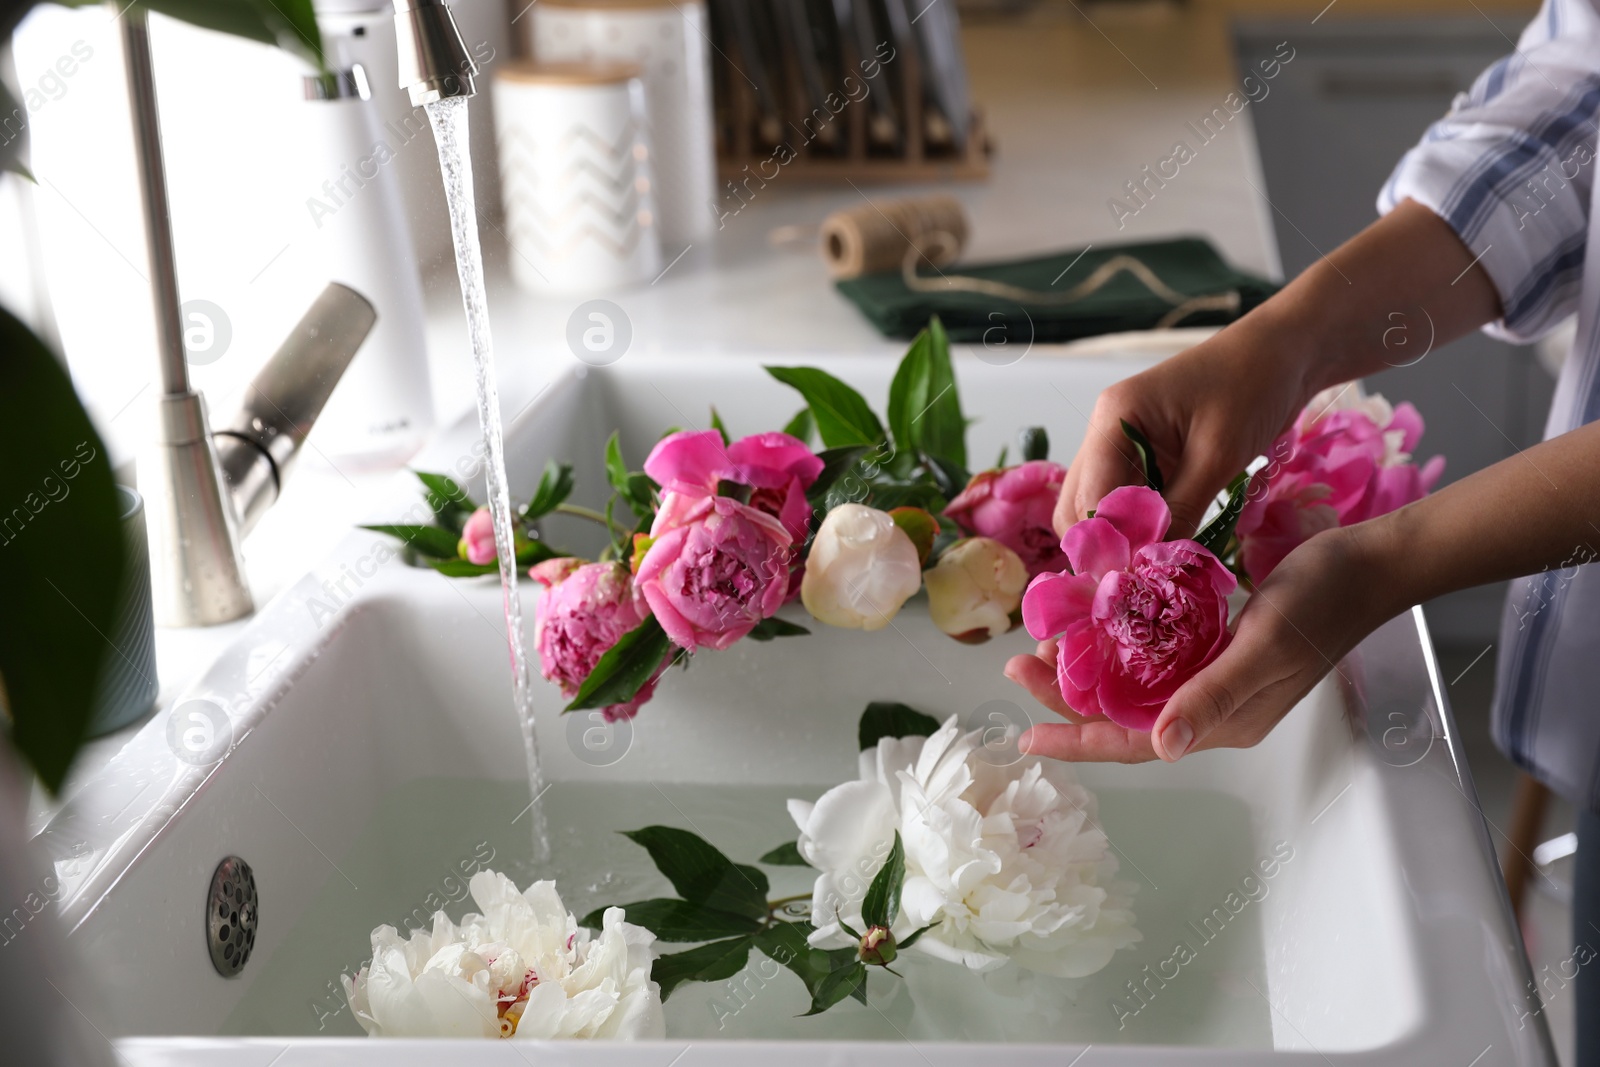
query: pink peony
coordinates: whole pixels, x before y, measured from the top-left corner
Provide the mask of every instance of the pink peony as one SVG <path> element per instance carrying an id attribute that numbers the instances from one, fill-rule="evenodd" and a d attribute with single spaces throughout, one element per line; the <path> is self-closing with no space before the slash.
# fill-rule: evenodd
<path id="1" fill-rule="evenodd" d="M 787 598 L 790 582 L 789 563 L 794 539 L 783 523 L 769 514 L 725 496 L 694 495 L 668 491 L 652 525 L 649 547 L 638 565 L 636 581 L 657 620 L 675 643 L 686 649 L 705 647 L 724 649 L 747 634 L 760 621 L 773 615 Z"/>
<path id="2" fill-rule="evenodd" d="M 1167 701 L 1182 684 L 1217 657 L 1229 642 L 1227 597 L 1236 587 L 1236 578 L 1211 552 L 1192 540 L 1162 541 L 1171 523 L 1171 513 L 1158 493 L 1148 488 L 1131 486 L 1114 490 L 1100 501 L 1095 517 L 1076 523 L 1061 540 L 1073 572 L 1041 575 L 1032 580 L 1021 603 L 1024 622 L 1030 634 L 1041 640 L 1059 636 L 1058 679 L 1063 698 L 1079 715 L 1103 715 L 1122 726 L 1149 732 Z"/>
<path id="3" fill-rule="evenodd" d="M 1409 402 L 1393 407 L 1380 395 L 1363 395 L 1356 383 L 1319 393 L 1273 445 L 1267 465 L 1257 474 L 1235 531 L 1240 542 L 1240 563 L 1253 581 L 1260 582 L 1298 545 L 1320 531 L 1372 519 L 1426 496 L 1442 475 L 1445 459 L 1436 456 L 1419 468 L 1410 458 L 1424 431 L 1423 419 Z"/>
<path id="4" fill-rule="evenodd" d="M 602 655 L 649 615 L 648 606 L 623 563 L 587 563 L 567 557 L 544 561 L 529 570 L 530 577 L 545 587 L 538 598 L 534 640 L 544 678 L 557 682 L 566 698 L 574 696 Z M 602 708 L 606 721 L 632 717 L 653 694 L 660 670 L 628 702 Z"/>
<path id="5" fill-rule="evenodd" d="M 690 496 L 715 496 L 719 481 L 730 481 L 752 488 L 749 506 L 779 519 L 795 541 L 805 538 L 811 511 L 804 494 L 823 470 L 823 461 L 796 437 L 779 432 L 750 435 L 725 446 L 716 430 L 676 432 L 662 439 L 653 449 L 643 468 L 665 491 Z"/>
<path id="6" fill-rule="evenodd" d="M 497 552 L 493 525 L 489 507 L 483 506 L 476 509 L 469 517 L 464 525 L 458 548 L 459 553 L 471 563 L 480 565 L 492 563 L 497 559 Z"/>
<path id="7" fill-rule="evenodd" d="M 1033 460 L 1008 469 L 979 472 L 949 504 L 943 513 L 969 534 L 996 540 L 1016 553 L 1028 569 L 1029 576 L 1065 569 L 1066 560 L 1052 526 L 1053 511 L 1067 472 L 1065 468 L 1045 460 Z"/>

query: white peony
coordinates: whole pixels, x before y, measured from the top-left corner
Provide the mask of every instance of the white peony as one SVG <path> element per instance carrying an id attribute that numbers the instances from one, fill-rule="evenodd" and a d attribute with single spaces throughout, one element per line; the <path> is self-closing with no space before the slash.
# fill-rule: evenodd
<path id="1" fill-rule="evenodd" d="M 871 631 L 884 628 L 903 605 L 922 585 L 921 557 L 909 536 L 885 512 L 858 504 L 842 504 L 828 512 L 817 533 L 807 559 L 800 597 L 809 613 L 819 621 L 832 626 Z"/>
<path id="2" fill-rule="evenodd" d="M 1005 545 L 986 537 L 972 537 L 956 542 L 942 553 L 936 565 L 925 573 L 931 619 L 943 632 L 960 640 L 977 643 L 1005 634 L 1012 627 L 1011 614 L 1018 609 L 1029 578 L 1027 569 L 1018 555 Z"/>
<path id="3" fill-rule="evenodd" d="M 413 930 L 406 941 L 388 924 L 372 931 L 373 960 L 354 979 L 342 977 L 352 1013 L 371 1037 L 483 1036 L 487 1037 L 648 1039 L 664 1037 L 664 1019 L 658 985 L 651 980 L 654 934 L 626 922 L 622 908 L 607 908 L 598 937 L 580 927 L 563 906 L 552 881 L 539 881 L 520 894 L 509 877 L 483 870 L 472 877 L 469 891 L 483 914 L 467 914 L 458 927 L 442 912 L 435 912 L 432 931 Z"/>
<path id="4" fill-rule="evenodd" d="M 798 850 L 819 871 L 812 900 L 813 944 L 822 948 L 856 943 L 841 930 L 840 920 L 860 931 L 862 898 L 892 846 L 896 829 L 903 840 L 906 872 L 901 912 L 892 930 L 899 940 L 931 923 L 912 949 L 984 973 L 1013 962 L 1029 970 L 1060 977 L 1083 977 L 1104 968 L 1116 950 L 1140 940 L 1131 908 L 1132 885 L 1113 881 L 1118 865 L 1094 819 L 1095 801 L 1066 764 L 1026 757 L 1006 767 L 986 762 L 980 731 L 960 732 L 954 716 L 930 737 L 887 738 L 860 754 L 860 779 L 834 787 L 814 803 L 790 799 L 789 812 L 801 831 Z"/>

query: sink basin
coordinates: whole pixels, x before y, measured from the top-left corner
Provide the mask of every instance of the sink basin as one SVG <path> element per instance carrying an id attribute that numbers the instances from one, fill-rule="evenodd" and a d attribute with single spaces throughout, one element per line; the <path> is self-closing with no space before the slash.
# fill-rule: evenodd
<path id="1" fill-rule="evenodd" d="M 498 589 L 490 580 L 455 581 L 404 564 L 388 539 L 356 529 L 336 552 L 263 610 L 204 676 L 77 791 L 40 835 L 63 884 L 62 915 L 103 986 L 96 1022 L 131 1064 L 507 1063 L 684 1064 L 961 1063 L 1089 1063 L 1263 1063 L 1280 1060 L 1478 1065 L 1555 1062 L 1419 610 L 1387 623 L 1255 750 L 1200 753 L 1174 766 L 1082 766 L 1125 878 L 1134 883 L 1142 942 L 1087 980 L 982 979 L 912 958 L 904 980 L 874 975 L 872 999 L 805 1020 L 801 985 L 758 955 L 729 982 L 684 986 L 667 1002 L 668 1040 L 630 1045 L 375 1041 L 359 1036 L 337 982 L 364 962 L 371 927 L 422 925 L 437 906 L 459 917 L 473 870 L 502 869 L 522 883 L 553 874 L 573 911 L 653 895 L 659 879 L 620 832 L 656 822 L 693 828 L 744 863 L 795 835 L 782 801 L 811 796 L 855 774 L 855 722 L 869 699 L 896 700 L 976 726 L 1049 716 L 999 676 L 1004 659 L 1032 643 L 1020 631 L 976 648 L 944 638 L 914 600 L 888 630 L 866 635 L 811 625 L 812 636 L 738 645 L 671 673 L 635 722 L 611 725 L 584 713 L 560 717 L 558 693 L 540 681 L 537 701 L 555 859 L 533 869 L 521 737 L 513 719 Z M 701 426 L 715 403 L 736 434 L 783 424 L 799 402 L 750 360 L 636 357 L 609 368 L 577 367 L 540 392 L 511 422 L 506 439 L 513 495 L 527 498 L 547 457 L 578 462 L 577 503 L 602 503 L 601 445 L 616 426 L 632 464 L 668 426 Z M 1080 441 L 1096 393 L 1143 362 L 1103 355 L 1034 357 L 1006 367 L 957 358 L 976 466 L 1025 424 L 1048 426 L 1059 458 Z M 214 970 L 204 937 L 208 886 L 219 861 L 232 854 L 251 864 L 259 892 L 259 925 L 250 963 L 232 979 Z M 476 427 L 460 425 L 415 464 L 421 469 L 470 470 Z M 881 404 L 893 367 L 886 361 L 818 362 Z M 372 519 L 396 519 L 418 499 L 408 475 Z M 596 548 L 587 529 L 558 519 L 549 537 L 579 550 Z M 806 870 L 770 868 L 775 895 L 807 889 Z"/>

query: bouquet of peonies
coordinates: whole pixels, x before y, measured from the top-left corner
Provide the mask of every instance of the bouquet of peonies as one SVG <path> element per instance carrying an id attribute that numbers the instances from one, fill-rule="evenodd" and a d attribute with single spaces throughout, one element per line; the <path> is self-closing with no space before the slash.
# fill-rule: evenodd
<path id="1" fill-rule="evenodd" d="M 1056 666 L 1059 689 L 1068 706 L 1084 716 L 1103 715 L 1121 726 L 1149 732 L 1175 691 L 1218 656 L 1229 642 L 1228 599 L 1240 575 L 1258 584 L 1298 545 L 1318 532 L 1375 517 L 1422 498 L 1440 478 L 1445 460 L 1437 456 L 1419 468 L 1410 457 L 1424 430 L 1421 416 L 1409 402 L 1393 407 L 1379 395 L 1364 396 L 1358 381 L 1317 394 L 1279 438 L 1262 466 L 1234 478 L 1215 518 L 1190 539 L 1165 540 L 1172 517 L 1160 494 L 1163 484 L 1152 446 L 1134 426 L 1122 424 L 1143 463 L 1147 485 L 1118 488 L 1105 497 L 1091 516 L 1070 528 L 1060 542 L 1066 566 L 1033 579 L 1022 601 L 1023 620 L 1034 638 L 1057 641 Z"/>
<path id="2" fill-rule="evenodd" d="M 1064 558 L 1049 518 L 1066 470 L 1046 459 L 1049 441 L 1041 428 L 1021 432 L 1022 465 L 969 474 L 962 412 L 944 330 L 936 318 L 913 342 L 892 380 L 885 420 L 848 384 L 814 367 L 768 367 L 771 376 L 799 392 L 806 404 L 783 429 L 733 439 L 713 408 L 708 430 L 672 430 L 654 444 L 639 472 L 627 469 L 616 433 L 609 439 L 603 462 L 612 494 L 602 511 L 572 505 L 573 466 L 550 462 L 532 499 L 518 512 L 517 561 L 541 587 L 534 636 L 543 676 L 561 686 L 570 710 L 598 708 L 610 719 L 632 716 L 650 699 L 666 667 L 702 649 L 725 649 L 743 638 L 766 640 L 809 632 L 775 615 L 797 597 L 813 617 L 824 624 L 871 631 L 886 627 L 908 599 L 926 587 L 932 619 L 943 631 L 964 642 L 983 642 L 1020 624 L 1019 606 L 1029 577 L 1059 567 Z M 367 527 L 406 540 L 413 557 L 450 577 L 495 573 L 496 552 L 490 518 L 448 476 L 420 473 L 434 522 Z M 608 545 L 592 562 L 547 544 L 538 528 L 545 517 L 560 512 L 603 525 Z"/>

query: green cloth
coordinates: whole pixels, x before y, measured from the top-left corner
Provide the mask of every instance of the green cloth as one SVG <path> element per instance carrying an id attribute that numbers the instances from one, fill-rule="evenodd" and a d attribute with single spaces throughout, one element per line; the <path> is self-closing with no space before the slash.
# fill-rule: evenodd
<path id="1" fill-rule="evenodd" d="M 953 341 L 990 344 L 1064 341 L 1115 332 L 1153 328 L 1174 306 L 1149 290 L 1137 277 L 1123 270 L 1099 288 L 1070 304 L 1041 305 L 973 292 L 918 292 L 907 288 L 900 272 L 886 272 L 837 281 L 837 287 L 885 336 L 910 339 L 937 313 Z M 1124 253 L 1140 260 L 1167 286 L 1187 297 L 1238 291 L 1239 311 L 1196 310 L 1176 326 L 1224 325 L 1258 305 L 1278 290 L 1278 285 L 1230 267 L 1206 239 L 1182 238 L 1115 246 L 1094 246 L 1086 253 L 1074 250 L 1032 259 L 943 268 L 945 275 L 979 278 L 1039 292 L 1064 292 L 1081 283 L 1111 257 Z M 932 280 L 940 277 L 923 264 L 921 273 Z"/>

